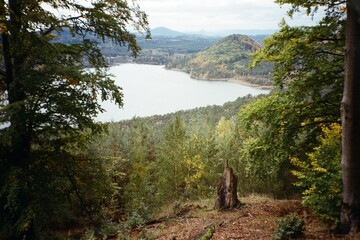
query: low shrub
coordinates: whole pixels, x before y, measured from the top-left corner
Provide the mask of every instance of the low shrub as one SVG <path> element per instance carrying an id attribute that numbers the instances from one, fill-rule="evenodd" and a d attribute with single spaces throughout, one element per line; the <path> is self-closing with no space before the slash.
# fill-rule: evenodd
<path id="1" fill-rule="evenodd" d="M 303 236 L 304 234 L 304 227 L 305 225 L 304 220 L 300 219 L 297 216 L 291 215 L 284 218 L 280 219 L 277 223 L 274 235 L 274 239 L 277 240 L 284 240 L 295 239 Z"/>

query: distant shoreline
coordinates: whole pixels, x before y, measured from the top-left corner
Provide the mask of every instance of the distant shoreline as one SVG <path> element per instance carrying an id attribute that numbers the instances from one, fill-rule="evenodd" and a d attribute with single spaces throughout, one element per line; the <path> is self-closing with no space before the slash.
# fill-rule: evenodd
<path id="1" fill-rule="evenodd" d="M 232 83 L 234 83 L 249 87 L 255 88 L 261 90 L 271 90 L 275 87 L 273 86 L 269 86 L 256 84 L 248 82 L 244 80 L 232 78 L 212 78 L 208 79 L 198 78 L 193 78 L 190 76 L 192 79 L 204 81 L 224 81 Z M 126 63 L 120 63 L 112 65 L 113 66 L 118 66 L 124 64 L 129 64 L 148 65 L 162 66 L 165 70 L 181 72 L 190 75 L 189 73 L 181 69 L 175 68 L 166 68 L 165 65 L 154 64 L 148 63 L 141 63 L 130 62 Z"/>
<path id="2" fill-rule="evenodd" d="M 244 80 L 232 78 L 211 78 L 207 79 L 199 78 L 193 78 L 197 80 L 212 81 L 224 81 L 239 84 L 249 87 L 250 87 L 262 90 L 271 90 L 275 87 L 273 86 L 268 86 L 256 84 L 251 83 Z M 183 70 L 176 68 L 166 68 L 164 65 L 164 67 L 166 70 L 182 72 L 189 74 L 189 73 Z"/>
<path id="3" fill-rule="evenodd" d="M 275 87 L 271 86 L 268 86 L 256 84 L 251 83 L 244 80 L 231 78 L 211 78 L 209 79 L 198 79 L 196 80 L 214 81 L 224 81 L 232 83 L 234 83 L 242 85 L 249 87 L 250 87 L 262 90 L 271 90 Z"/>

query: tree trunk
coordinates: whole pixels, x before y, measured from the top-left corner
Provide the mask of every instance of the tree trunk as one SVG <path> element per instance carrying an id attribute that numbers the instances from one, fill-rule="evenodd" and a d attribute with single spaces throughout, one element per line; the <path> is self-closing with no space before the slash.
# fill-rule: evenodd
<path id="1" fill-rule="evenodd" d="M 340 223 L 340 228 L 344 233 L 355 232 L 359 231 L 360 223 L 360 46 L 360 24 L 359 19 L 360 14 L 356 11 L 355 0 L 347 0 L 347 7 L 346 42 L 345 73 L 344 90 L 342 102 L 342 164 L 343 186 L 343 202 Z"/>
<path id="2" fill-rule="evenodd" d="M 217 197 L 215 205 L 216 210 L 217 209 L 232 209 L 240 206 L 240 202 L 237 197 L 237 178 L 235 174 L 234 176 L 233 169 L 229 167 L 228 168 L 227 161 L 225 161 L 225 165 L 224 174 L 222 178 L 221 176 L 217 189 Z"/>

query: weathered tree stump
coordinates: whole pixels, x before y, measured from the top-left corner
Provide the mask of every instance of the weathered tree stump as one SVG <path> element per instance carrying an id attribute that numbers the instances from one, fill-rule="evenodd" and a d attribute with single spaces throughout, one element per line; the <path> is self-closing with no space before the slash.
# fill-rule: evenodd
<path id="1" fill-rule="evenodd" d="M 217 198 L 215 204 L 215 208 L 218 209 L 231 209 L 239 207 L 241 204 L 237 197 L 237 176 L 234 174 L 233 169 L 228 166 L 227 161 L 225 161 L 225 166 L 224 173 L 223 177 L 220 178 L 217 189 Z"/>

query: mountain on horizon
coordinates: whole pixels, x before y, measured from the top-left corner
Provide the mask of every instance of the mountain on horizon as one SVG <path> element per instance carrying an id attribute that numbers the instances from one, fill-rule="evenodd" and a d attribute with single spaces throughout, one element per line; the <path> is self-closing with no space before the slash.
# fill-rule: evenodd
<path id="1" fill-rule="evenodd" d="M 233 34 L 252 35 L 250 36 L 257 35 L 270 35 L 276 32 L 278 30 L 274 29 L 228 29 L 216 31 L 198 30 L 200 31 L 190 31 L 182 32 L 170 29 L 171 28 L 163 27 L 158 27 L 151 30 L 152 36 L 160 36 L 175 37 L 189 35 L 193 35 L 212 36 L 225 37 Z"/>
<path id="2" fill-rule="evenodd" d="M 159 36 L 176 37 L 186 35 L 186 33 L 179 32 L 165 27 L 158 27 L 151 30 L 151 35 L 154 36 Z"/>
<path id="3" fill-rule="evenodd" d="M 278 30 L 274 29 L 229 29 L 227 30 L 223 30 L 218 32 L 219 35 L 220 33 L 220 36 L 227 36 L 235 34 L 239 34 L 251 36 L 256 35 L 270 35 L 276 32 Z"/>

